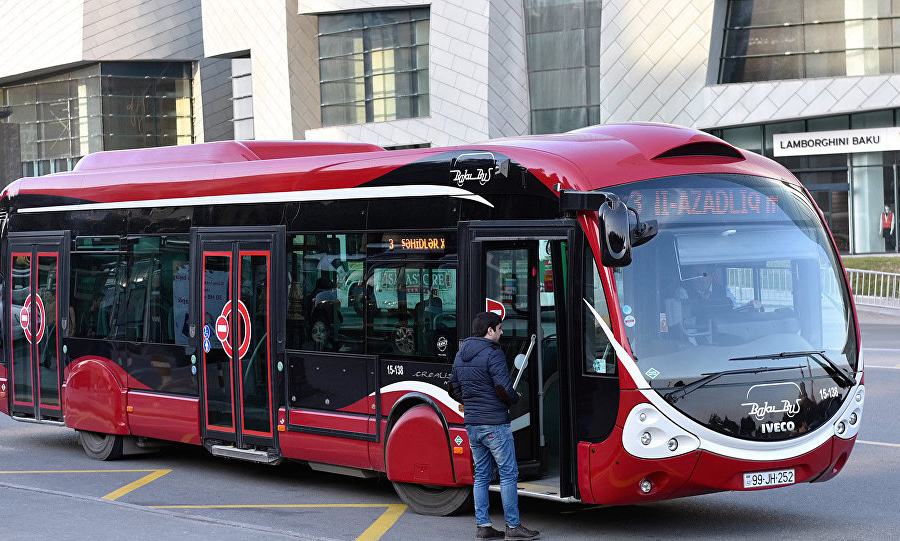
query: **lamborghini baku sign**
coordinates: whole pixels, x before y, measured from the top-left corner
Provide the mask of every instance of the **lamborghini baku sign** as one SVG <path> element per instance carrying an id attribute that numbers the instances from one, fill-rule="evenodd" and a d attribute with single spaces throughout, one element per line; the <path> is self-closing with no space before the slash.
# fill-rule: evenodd
<path id="1" fill-rule="evenodd" d="M 845 153 L 874 152 L 896 150 L 900 150 L 900 127 L 870 129 L 773 134 L 774 157 L 815 155 Z"/>

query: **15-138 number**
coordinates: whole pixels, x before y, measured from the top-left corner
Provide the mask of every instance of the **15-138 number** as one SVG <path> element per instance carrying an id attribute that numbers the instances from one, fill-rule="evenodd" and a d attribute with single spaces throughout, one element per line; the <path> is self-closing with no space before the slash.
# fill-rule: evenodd
<path id="1" fill-rule="evenodd" d="M 403 365 L 394 365 L 390 364 L 386 366 L 388 375 L 403 375 L 404 373 Z"/>

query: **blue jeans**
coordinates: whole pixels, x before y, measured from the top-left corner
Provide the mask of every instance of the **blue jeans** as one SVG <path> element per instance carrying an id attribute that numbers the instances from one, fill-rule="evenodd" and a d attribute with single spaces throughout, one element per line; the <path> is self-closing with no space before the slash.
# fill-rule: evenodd
<path id="1" fill-rule="evenodd" d="M 517 487 L 518 473 L 513 436 L 509 423 L 500 425 L 465 425 L 473 457 L 475 474 L 474 485 L 474 503 L 477 526 L 491 525 L 489 513 L 489 493 L 488 489 L 493 473 L 493 467 L 496 463 L 500 476 L 501 494 L 506 524 L 514 529 L 520 524 Z"/>

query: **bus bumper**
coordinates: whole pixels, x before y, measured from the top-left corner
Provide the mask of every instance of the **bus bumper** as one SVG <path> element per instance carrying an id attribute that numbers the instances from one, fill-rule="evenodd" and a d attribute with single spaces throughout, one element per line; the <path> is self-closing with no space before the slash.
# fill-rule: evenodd
<path id="1" fill-rule="evenodd" d="M 765 472 L 786 469 L 795 469 L 795 483 L 825 481 L 835 476 L 843 467 L 851 452 L 855 439 L 842 439 L 835 437 L 811 452 L 790 459 L 773 461 L 748 461 L 731 458 L 701 450 L 670 458 L 649 460 L 635 457 L 623 449 L 621 443 L 622 430 L 618 426 L 606 441 L 594 444 L 583 442 L 579 444 L 578 453 L 579 465 L 589 464 L 589 468 L 579 467 L 579 486 L 582 502 L 606 505 L 636 504 L 728 490 L 759 490 L 772 487 L 744 489 L 744 473 Z"/>

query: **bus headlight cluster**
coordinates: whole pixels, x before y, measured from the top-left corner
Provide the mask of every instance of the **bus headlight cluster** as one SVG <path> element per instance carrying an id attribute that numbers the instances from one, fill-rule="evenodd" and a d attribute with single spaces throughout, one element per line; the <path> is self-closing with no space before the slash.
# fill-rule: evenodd
<path id="1" fill-rule="evenodd" d="M 865 390 L 864 386 L 859 386 L 855 393 L 854 398 L 845 404 L 845 408 L 839 417 L 834 421 L 834 434 L 838 437 L 844 439 L 851 439 L 857 435 L 861 424 L 861 418 L 865 395 Z"/>
<path id="2" fill-rule="evenodd" d="M 700 440 L 666 417 L 654 405 L 647 403 L 643 403 L 635 407 L 628 415 L 623 430 L 623 443 L 626 451 L 637 457 L 647 459 L 659 459 L 682 455 L 698 448 L 700 444 Z"/>

